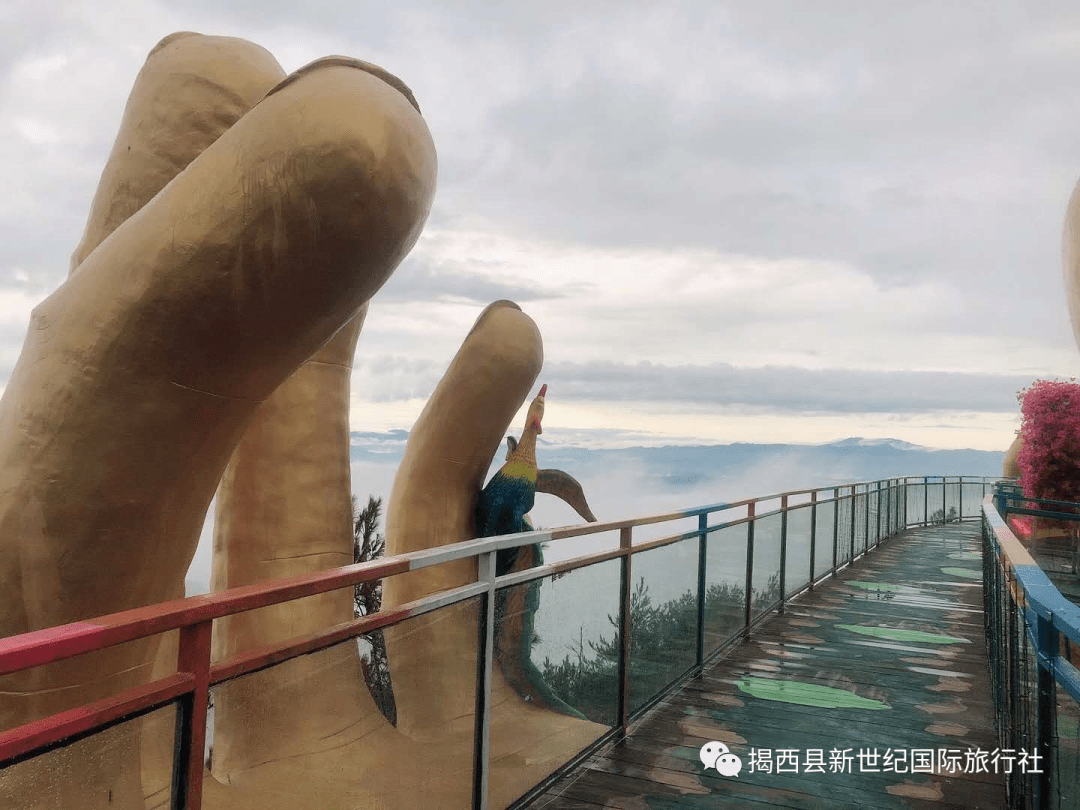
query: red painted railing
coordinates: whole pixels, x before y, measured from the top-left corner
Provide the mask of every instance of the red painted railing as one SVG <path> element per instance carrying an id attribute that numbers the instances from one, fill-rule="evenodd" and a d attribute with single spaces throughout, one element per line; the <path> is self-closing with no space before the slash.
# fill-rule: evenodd
<path id="1" fill-rule="evenodd" d="M 789 513 L 810 509 L 810 571 L 796 590 L 816 584 L 873 547 L 879 539 L 908 526 L 930 522 L 931 501 L 940 488 L 943 519 L 951 486 L 959 493 L 959 517 L 975 517 L 980 503 L 972 497 L 968 515 L 963 504 L 964 487 L 980 487 L 983 495 L 992 479 L 977 477 L 897 479 L 797 491 L 641 518 L 474 540 L 355 565 L 158 604 L 0 640 L 0 676 L 174 630 L 181 631 L 176 673 L 99 701 L 0 732 L 0 770 L 57 746 L 72 742 L 175 701 L 180 703 L 172 807 L 200 810 L 209 687 L 329 647 L 368 632 L 479 596 L 485 601 L 484 644 L 478 651 L 478 711 L 474 808 L 487 807 L 487 740 L 495 591 L 613 559 L 621 559 L 620 630 L 623 652 L 620 662 L 618 725 L 598 743 L 625 729 L 633 714 L 628 707 L 629 681 L 628 668 L 631 562 L 633 555 L 685 540 L 699 538 L 699 612 L 697 660 L 687 674 L 700 670 L 705 660 L 703 618 L 706 548 L 709 534 L 735 526 L 747 526 L 746 622 L 729 644 L 754 624 L 750 601 L 753 567 L 755 522 L 781 514 L 780 599 L 765 610 L 777 608 L 793 595 L 787 591 L 786 527 Z M 212 620 L 461 559 L 476 559 L 478 575 L 474 582 L 281 644 L 240 653 L 218 663 L 211 663 L 210 644 Z M 495 578 L 495 555 L 498 550 L 617 530 L 621 540 L 616 548 Z M 633 544 L 633 528 L 697 517 L 697 529 Z M 815 536 L 816 515 L 821 508 L 835 512 L 829 538 Z M 815 555 L 832 545 L 832 565 L 822 576 L 816 576 Z M 907 515 L 911 492 L 920 492 L 924 514 Z M 850 511 L 849 534 L 839 537 L 841 509 Z M 744 514 L 709 526 L 711 514 Z M 757 506 L 776 500 L 780 508 L 764 511 Z M 635 713 L 643 712 L 663 694 L 659 692 Z M 856 525 L 862 520 L 862 538 L 857 545 Z"/>

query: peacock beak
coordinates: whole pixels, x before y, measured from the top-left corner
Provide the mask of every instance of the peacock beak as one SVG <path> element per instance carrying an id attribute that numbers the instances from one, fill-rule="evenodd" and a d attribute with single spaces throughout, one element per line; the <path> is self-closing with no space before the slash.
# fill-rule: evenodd
<path id="1" fill-rule="evenodd" d="M 534 402 L 533 407 L 538 408 L 539 413 L 533 416 L 530 426 L 534 427 L 537 435 L 542 433 L 541 421 L 544 408 L 544 400 L 547 390 L 547 384 L 543 384 Z"/>

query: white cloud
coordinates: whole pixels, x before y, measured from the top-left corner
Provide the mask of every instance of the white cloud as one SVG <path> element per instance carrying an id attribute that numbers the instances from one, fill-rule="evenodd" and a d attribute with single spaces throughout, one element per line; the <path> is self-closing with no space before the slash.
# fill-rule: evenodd
<path id="1" fill-rule="evenodd" d="M 847 370 L 981 373 L 1000 401 L 1015 377 L 1069 376 L 1078 364 L 1062 296 L 1058 253 L 1062 213 L 1080 166 L 1071 81 L 1080 12 L 1065 5 L 999 8 L 992 14 L 920 3 L 874 10 L 838 0 L 811 11 L 786 4 L 686 3 L 650 8 L 614 3 L 521 5 L 497 9 L 477 3 L 358 8 L 312 0 L 299 16 L 291 3 L 123 0 L 105 5 L 84 0 L 47 4 L 11 0 L 0 11 L 0 158 L 10 176 L 0 207 L 0 376 L 14 362 L 31 305 L 62 280 L 134 76 L 155 41 L 180 28 L 249 37 L 272 50 L 287 70 L 335 51 L 375 61 L 400 74 L 416 93 L 439 149 L 440 184 L 428 231 L 375 301 L 360 342 L 354 379 L 353 426 L 408 427 L 483 305 L 500 296 L 517 300 L 542 328 L 549 373 L 565 374 L 570 365 L 651 363 L 658 369 L 795 367 L 839 374 Z M 787 435 L 802 429 L 817 437 L 853 420 L 870 436 L 880 412 L 769 415 L 714 397 L 712 414 L 659 398 L 661 391 L 643 384 L 650 398 L 616 405 L 625 428 L 715 437 L 713 422 Z M 956 388 L 928 393 L 905 428 L 928 440 L 961 441 L 961 426 L 939 429 L 923 422 L 934 409 L 955 414 Z M 566 400 L 566 421 L 611 418 L 611 401 L 598 389 L 593 403 Z M 973 418 L 989 432 L 1002 412 L 990 409 Z M 777 407 L 793 405 L 780 387 L 768 387 Z"/>

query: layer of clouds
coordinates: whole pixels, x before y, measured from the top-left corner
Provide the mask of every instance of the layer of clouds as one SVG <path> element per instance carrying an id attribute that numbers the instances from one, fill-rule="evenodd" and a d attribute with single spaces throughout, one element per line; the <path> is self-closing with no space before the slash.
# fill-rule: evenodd
<path id="1" fill-rule="evenodd" d="M 554 442 L 542 436 L 537 444 L 540 466 L 563 469 L 579 479 L 593 512 L 603 521 L 680 511 L 690 506 L 735 501 L 804 488 L 821 487 L 907 475 L 997 475 L 1004 453 L 963 450 L 935 450 L 895 441 L 847 440 L 820 446 L 742 444 L 647 447 L 655 442 L 653 436 L 622 431 L 558 429 Z M 358 503 L 365 504 L 369 495 L 383 498 L 385 507 L 407 439 L 407 431 L 367 432 L 352 433 L 352 488 Z M 545 553 L 548 560 L 564 559 L 618 546 L 617 531 L 554 542 Z M 535 526 L 547 528 L 581 524 L 582 518 L 568 505 L 557 497 L 540 493 L 531 514 Z M 208 522 L 188 576 L 188 595 L 204 592 L 210 583 L 212 526 Z M 696 518 L 636 528 L 635 543 L 696 528 Z M 501 450 L 492 459 L 489 476 L 503 464 Z M 762 513 L 778 507 L 774 500 L 761 506 Z"/>
<path id="2" fill-rule="evenodd" d="M 743 407 L 794 412 L 922 413 L 954 410 L 1014 413 L 1018 408 L 1016 394 L 1033 381 L 1025 376 L 936 372 L 880 372 L 861 370 L 810 369 L 788 366 L 741 368 L 722 363 L 699 366 L 664 366 L 645 362 L 636 364 L 607 362 L 546 364 L 542 375 L 553 399 L 649 403 L 654 402 Z M 445 369 L 436 362 L 386 356 L 369 361 L 358 357 L 355 384 L 369 402 L 391 402 L 408 399 L 433 390 Z"/>
<path id="3" fill-rule="evenodd" d="M 557 364 L 545 370 L 545 380 L 551 380 L 552 390 L 569 399 L 601 396 L 608 400 L 667 401 L 810 412 L 819 411 L 909 413 L 949 410 L 1011 412 L 1017 408 L 1015 392 L 1032 382 L 1029 378 L 937 372 L 883 372 L 824 369 L 813 370 L 791 367 L 735 368 L 728 364 L 694 367 L 664 367 L 647 364 L 594 363 L 590 364 Z"/>
<path id="4" fill-rule="evenodd" d="M 268 47 L 288 71 L 327 53 L 349 53 L 384 65 L 404 78 L 416 93 L 439 149 L 439 189 L 427 232 L 375 301 L 361 340 L 353 391 L 362 401 L 401 403 L 426 398 L 482 306 L 498 297 L 518 300 L 545 335 L 546 377 L 566 398 L 659 401 L 788 412 L 1012 410 L 1014 392 L 1037 376 L 1070 376 L 1078 365 L 1062 294 L 1059 258 L 1062 213 L 1080 168 L 1080 131 L 1071 100 L 1080 64 L 1080 10 L 1066 3 L 1012 4 L 985 9 L 918 2 L 887 6 L 837 0 L 813 5 L 682 2 L 653 8 L 631 4 L 421 5 L 255 2 L 166 4 L 157 0 L 12 2 L 0 9 L 0 157 L 9 178 L 0 207 L 0 385 L 11 369 L 32 304 L 61 282 L 135 74 L 149 49 L 164 35 L 180 29 L 244 36 Z"/>

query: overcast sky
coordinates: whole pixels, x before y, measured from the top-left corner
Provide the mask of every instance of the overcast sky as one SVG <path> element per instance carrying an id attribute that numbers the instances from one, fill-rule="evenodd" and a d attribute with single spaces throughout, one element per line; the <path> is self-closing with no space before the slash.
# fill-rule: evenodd
<path id="1" fill-rule="evenodd" d="M 546 432 L 611 428 L 700 441 L 822 442 L 851 435 L 898 438 L 930 446 L 1004 450 L 1018 424 L 1016 391 L 1038 377 L 1072 377 L 1080 364 L 1063 297 L 1059 236 L 1066 203 L 1080 173 L 1080 7 L 1073 3 L 847 2 L 417 4 L 265 0 L 32 2 L 5 0 L 0 5 L 0 154 L 5 192 L 0 198 L 0 383 L 16 359 L 32 306 L 63 280 L 133 79 L 152 45 L 175 29 L 242 36 L 269 48 L 288 72 L 324 54 L 347 54 L 385 66 L 412 86 L 439 153 L 439 187 L 427 228 L 414 251 L 375 299 L 360 341 L 353 383 L 353 429 L 409 428 L 482 306 L 509 297 L 536 320 L 545 339 Z"/>

